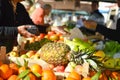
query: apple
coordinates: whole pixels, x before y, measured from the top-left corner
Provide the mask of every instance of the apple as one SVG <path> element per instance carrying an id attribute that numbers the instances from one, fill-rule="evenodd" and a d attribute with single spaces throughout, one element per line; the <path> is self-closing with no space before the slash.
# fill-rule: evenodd
<path id="1" fill-rule="evenodd" d="M 59 36 L 56 34 L 51 35 L 49 38 L 49 39 L 53 41 L 55 41 L 59 40 Z"/>
<path id="2" fill-rule="evenodd" d="M 17 52 L 13 51 L 12 50 L 9 54 L 10 57 L 18 57 L 19 55 Z"/>
<path id="3" fill-rule="evenodd" d="M 62 41 L 64 41 L 64 37 L 62 36 L 61 36 L 58 38 Z"/>
<path id="4" fill-rule="evenodd" d="M 51 35 L 56 34 L 55 31 L 48 31 L 48 33 L 46 34 Z"/>
<path id="5" fill-rule="evenodd" d="M 49 39 L 49 35 L 46 35 L 43 37 Z"/>
<path id="6" fill-rule="evenodd" d="M 36 54 L 31 57 L 31 58 L 36 59 L 40 59 L 40 54 L 37 54 L 36 52 Z"/>
<path id="7" fill-rule="evenodd" d="M 30 59 L 34 54 L 35 56 L 35 51 L 31 50 L 27 52 L 26 54 Z"/>
<path id="8" fill-rule="evenodd" d="M 29 57 L 25 54 L 24 54 L 19 57 L 23 58 L 27 58 Z"/>

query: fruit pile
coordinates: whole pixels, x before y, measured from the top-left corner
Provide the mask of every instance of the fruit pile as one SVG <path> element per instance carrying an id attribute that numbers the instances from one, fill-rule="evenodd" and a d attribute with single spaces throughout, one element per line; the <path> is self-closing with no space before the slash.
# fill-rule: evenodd
<path id="1" fill-rule="evenodd" d="M 120 80 L 120 72 L 118 71 L 113 71 L 109 70 L 105 69 L 107 70 L 102 70 L 102 72 L 100 71 L 101 72 L 97 72 L 93 70 L 89 70 L 89 73 L 85 78 L 82 74 L 82 70 L 84 69 L 81 65 L 77 65 L 70 73 L 67 74 L 69 75 L 60 76 L 56 76 L 56 75 L 53 69 L 52 68 L 50 69 L 43 69 L 40 65 L 36 64 L 34 64 L 29 67 L 27 65 L 23 65 L 23 66 L 13 63 L 5 64 L 1 62 L 0 63 L 0 80 Z M 62 74 L 64 74 L 63 72 Z"/>
<path id="2" fill-rule="evenodd" d="M 58 32 L 58 33 L 54 31 L 48 31 L 47 34 L 43 33 L 41 33 L 37 36 L 30 38 L 27 39 L 31 42 L 29 43 L 34 43 L 35 41 L 39 41 L 44 38 L 46 38 L 52 41 L 56 41 L 54 42 L 59 41 L 63 41 L 64 39 L 62 34 Z"/>
<path id="3" fill-rule="evenodd" d="M 51 70 L 43 70 L 41 66 L 37 64 L 34 64 L 30 66 L 32 67 L 25 66 L 27 65 L 21 66 L 14 63 L 6 64 L 1 63 L 0 66 L 0 80 L 56 80 L 56 77 L 53 71 Z"/>
<path id="4" fill-rule="evenodd" d="M 105 42 L 101 45 L 97 43 L 94 43 L 88 40 L 89 41 L 85 41 L 81 39 L 77 38 L 76 38 L 69 40 L 63 38 L 62 34 L 54 32 L 55 31 L 50 31 L 46 34 L 41 33 L 39 36 L 38 36 L 32 39 L 31 39 L 30 43 L 26 43 L 25 47 L 25 51 L 21 52 L 16 51 L 12 51 L 9 53 L 9 56 L 17 57 L 21 57 L 23 59 L 31 59 L 29 58 L 36 60 L 41 59 L 45 61 L 49 64 L 47 70 L 49 69 L 50 70 L 53 72 L 59 72 L 63 74 L 64 73 L 71 73 L 66 76 L 62 75 L 62 79 L 59 80 L 61 80 L 102 80 L 120 80 L 119 75 L 120 77 L 120 71 L 119 73 L 120 67 L 120 57 L 116 56 L 119 54 L 115 55 L 120 51 L 119 48 L 119 43 L 112 41 L 108 42 L 108 41 Z M 28 78 L 27 75 L 32 71 L 31 69 L 27 67 L 27 71 L 25 68 L 25 72 L 22 73 L 22 72 L 18 74 L 18 78 L 20 75 L 20 78 Z M 42 76 L 36 73 L 37 72 L 32 72 L 37 79 L 34 80 L 42 80 Z M 42 68 L 42 70 L 45 69 L 47 68 Z M 24 73 L 24 77 L 22 76 Z M 30 79 L 33 80 L 35 79 Z M 48 79 L 43 79 L 46 80 Z M 57 80 L 59 79 L 56 79 L 55 80 Z M 54 79 L 51 79 L 52 80 Z"/>

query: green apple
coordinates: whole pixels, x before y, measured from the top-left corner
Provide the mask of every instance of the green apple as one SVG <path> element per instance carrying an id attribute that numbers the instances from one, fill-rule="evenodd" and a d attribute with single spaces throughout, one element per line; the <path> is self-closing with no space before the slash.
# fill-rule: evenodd
<path id="1" fill-rule="evenodd" d="M 13 51 L 12 50 L 9 54 L 10 57 L 18 57 L 19 55 L 17 52 Z"/>
<path id="2" fill-rule="evenodd" d="M 58 40 L 59 40 L 59 36 L 56 34 L 52 34 L 54 35 L 51 35 L 49 39 L 53 41 Z"/>
<path id="3" fill-rule="evenodd" d="M 27 58 L 29 57 L 25 54 L 24 54 L 19 57 L 23 58 Z"/>
<path id="4" fill-rule="evenodd" d="M 31 50 L 26 53 L 26 54 L 29 58 L 33 56 L 34 54 L 35 56 L 35 51 Z"/>
<path id="5" fill-rule="evenodd" d="M 36 59 L 40 59 L 40 54 L 36 54 L 31 57 L 31 58 Z"/>

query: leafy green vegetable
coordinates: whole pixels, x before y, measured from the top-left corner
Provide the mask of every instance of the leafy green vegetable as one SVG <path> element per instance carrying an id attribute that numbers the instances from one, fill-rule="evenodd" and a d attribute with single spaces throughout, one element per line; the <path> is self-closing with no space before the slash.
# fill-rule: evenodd
<path id="1" fill-rule="evenodd" d="M 33 43 L 29 43 L 29 40 L 25 45 L 25 50 L 39 50 L 42 46 L 48 42 L 52 42 L 52 41 L 46 38 L 41 39 L 40 41 L 36 41 Z"/>
<path id="2" fill-rule="evenodd" d="M 107 41 L 105 44 L 105 48 L 103 50 L 108 56 L 113 57 L 114 54 L 118 52 L 120 52 L 120 44 L 116 41 Z"/>

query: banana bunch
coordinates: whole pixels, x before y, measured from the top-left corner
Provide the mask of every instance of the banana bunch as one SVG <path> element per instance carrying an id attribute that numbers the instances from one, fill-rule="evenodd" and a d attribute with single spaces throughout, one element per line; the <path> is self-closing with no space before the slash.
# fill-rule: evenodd
<path id="1" fill-rule="evenodd" d="M 119 70 L 120 70 L 120 58 L 106 58 L 108 59 L 103 59 L 105 60 L 101 63 L 103 63 L 103 67 L 108 69 Z"/>

